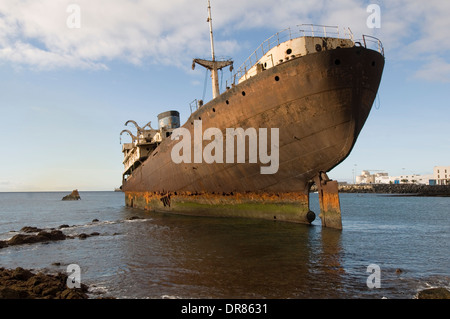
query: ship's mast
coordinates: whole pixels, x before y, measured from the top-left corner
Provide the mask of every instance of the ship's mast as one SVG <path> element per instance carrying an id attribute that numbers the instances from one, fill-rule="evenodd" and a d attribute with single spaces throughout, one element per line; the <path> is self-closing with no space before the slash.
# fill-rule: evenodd
<path id="1" fill-rule="evenodd" d="M 217 66 L 215 62 L 214 42 L 213 35 L 212 23 L 211 10 L 210 0 L 208 0 L 208 19 L 210 30 L 211 51 L 212 57 L 212 66 L 211 73 L 213 92 L 213 98 L 217 97 L 220 93 L 219 89 L 218 72 Z"/>
<path id="2" fill-rule="evenodd" d="M 213 98 L 215 98 L 220 95 L 219 83 L 218 78 L 218 70 L 219 70 L 225 67 L 233 64 L 233 61 L 229 60 L 225 61 L 216 61 L 215 57 L 213 32 L 212 23 L 211 9 L 210 0 L 208 0 L 208 17 L 207 21 L 209 24 L 210 34 L 212 61 L 201 59 L 193 59 L 193 70 L 196 63 L 210 70 L 211 71 Z"/>
<path id="3" fill-rule="evenodd" d="M 213 34 L 212 22 L 211 9 L 210 0 L 208 0 L 208 17 L 207 22 L 209 22 L 210 32 L 211 51 L 212 55 L 212 61 L 215 61 L 214 43 Z"/>

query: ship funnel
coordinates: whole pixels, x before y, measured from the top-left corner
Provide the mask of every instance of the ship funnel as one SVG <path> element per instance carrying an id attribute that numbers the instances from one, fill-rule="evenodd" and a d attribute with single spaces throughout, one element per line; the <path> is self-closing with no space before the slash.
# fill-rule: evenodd
<path id="1" fill-rule="evenodd" d="M 158 115 L 158 127 L 159 129 L 163 128 L 170 129 L 175 129 L 180 127 L 180 116 L 178 111 L 168 111 L 162 113 Z"/>

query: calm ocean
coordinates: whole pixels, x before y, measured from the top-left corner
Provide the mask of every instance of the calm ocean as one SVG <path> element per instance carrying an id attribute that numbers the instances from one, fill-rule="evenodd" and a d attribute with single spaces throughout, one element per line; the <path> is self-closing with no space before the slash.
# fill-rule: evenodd
<path id="1" fill-rule="evenodd" d="M 246 219 L 193 217 L 146 212 L 124 207 L 124 194 L 120 192 L 80 192 L 81 201 L 60 201 L 67 193 L 49 192 L 45 193 L 0 193 L 0 240 L 10 239 L 23 227 L 56 228 L 66 223 L 71 226 L 61 230 L 68 235 L 97 232 L 101 235 L 81 239 L 77 238 L 54 242 L 12 246 L 0 249 L 0 267 L 11 268 L 20 267 L 48 272 L 66 271 L 67 264 L 78 264 L 81 269 L 81 281 L 91 287 L 90 293 L 94 296 L 112 296 L 118 298 L 253 298 L 299 299 L 316 298 L 412 299 L 419 290 L 432 287 L 450 287 L 450 198 L 388 196 L 372 194 L 341 194 L 341 205 L 343 213 L 343 230 L 323 229 L 318 217 L 312 226 L 271 221 Z M 380 288 L 368 288 L 367 281 L 372 272 L 368 272 L 368 265 L 377 265 L 380 270 Z M 319 214 L 317 194 L 311 194 L 312 210 Z M 141 218 L 129 220 L 133 215 Z"/>

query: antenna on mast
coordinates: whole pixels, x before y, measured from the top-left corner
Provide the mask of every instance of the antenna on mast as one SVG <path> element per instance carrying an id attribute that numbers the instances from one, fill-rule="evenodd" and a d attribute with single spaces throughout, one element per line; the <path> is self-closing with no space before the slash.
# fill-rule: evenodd
<path id="1" fill-rule="evenodd" d="M 208 0 L 208 17 L 207 22 L 209 22 L 210 32 L 211 50 L 212 57 L 212 61 L 215 61 L 214 43 L 213 35 L 212 22 L 211 9 L 210 0 Z"/>
<path id="2" fill-rule="evenodd" d="M 233 60 L 217 61 L 215 60 L 214 41 L 213 34 L 212 21 L 210 0 L 208 0 L 208 16 L 207 21 L 209 24 L 210 32 L 211 50 L 212 60 L 196 59 L 193 60 L 192 68 L 194 69 L 196 63 L 210 70 L 211 72 L 212 83 L 213 95 L 213 99 L 220 95 L 219 83 L 218 78 L 218 71 L 227 66 L 233 65 Z"/>

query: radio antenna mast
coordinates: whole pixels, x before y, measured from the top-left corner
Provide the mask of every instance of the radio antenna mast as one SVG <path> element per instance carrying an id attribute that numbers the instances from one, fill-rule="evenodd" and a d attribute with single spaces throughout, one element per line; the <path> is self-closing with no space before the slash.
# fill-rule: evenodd
<path id="1" fill-rule="evenodd" d="M 219 82 L 218 75 L 218 71 L 225 67 L 233 64 L 233 61 L 229 60 L 223 61 L 216 61 L 215 57 L 214 42 L 212 23 L 211 7 L 210 0 L 208 0 L 208 17 L 207 21 L 209 24 L 210 33 L 211 49 L 212 61 L 201 59 L 194 59 L 192 67 L 194 69 L 196 63 L 210 70 L 211 72 L 213 99 L 220 95 Z"/>

